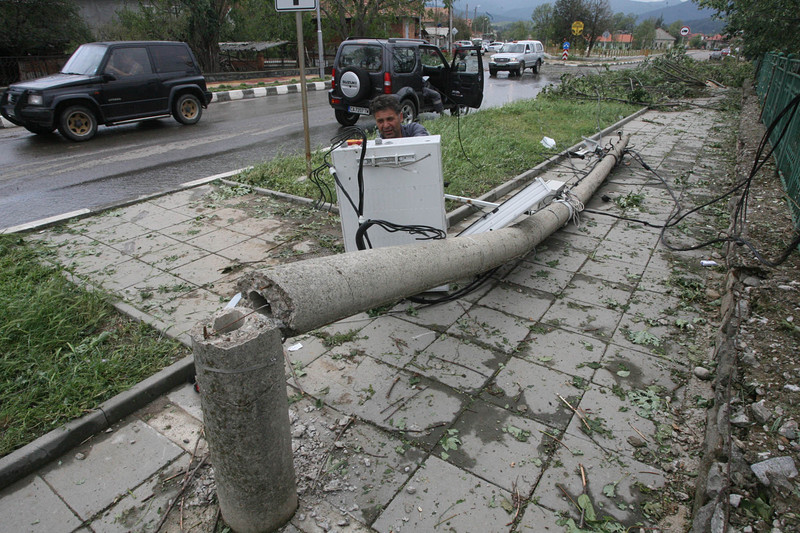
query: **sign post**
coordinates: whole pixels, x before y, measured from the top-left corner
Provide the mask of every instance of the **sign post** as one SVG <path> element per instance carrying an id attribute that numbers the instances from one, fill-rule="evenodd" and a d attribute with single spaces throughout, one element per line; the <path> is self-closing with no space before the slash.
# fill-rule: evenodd
<path id="1" fill-rule="evenodd" d="M 569 54 L 570 42 L 566 41 L 565 41 L 562 46 L 563 50 L 562 56 L 562 60 L 567 60 Z"/>
<path id="2" fill-rule="evenodd" d="M 317 0 L 275 0 L 275 7 L 277 12 L 292 11 L 296 12 L 296 24 L 298 44 L 298 65 L 300 71 L 302 110 L 305 144 L 305 152 L 307 177 L 310 177 L 311 171 L 311 157 L 309 127 L 308 114 L 308 102 L 305 72 L 305 58 L 303 41 L 302 20 L 301 11 L 316 11 Z"/>

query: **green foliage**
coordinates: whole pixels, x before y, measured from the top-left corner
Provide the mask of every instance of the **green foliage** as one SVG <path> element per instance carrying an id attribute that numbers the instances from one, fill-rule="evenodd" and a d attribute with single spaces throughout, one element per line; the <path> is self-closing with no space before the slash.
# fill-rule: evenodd
<path id="1" fill-rule="evenodd" d="M 61 270 L 45 265 L 46 250 L 26 243 L 17 236 L 0 236 L 0 455 L 4 455 L 66 422 L 83 414 L 114 395 L 128 388 L 188 353 L 178 343 L 163 339 L 159 333 L 148 326 L 120 318 L 102 294 L 84 290 L 69 282 Z"/>
<path id="2" fill-rule="evenodd" d="M 699 6 L 716 10 L 718 18 L 726 21 L 725 33 L 733 37 L 735 45 L 740 46 L 746 57 L 754 58 L 770 51 L 778 51 L 786 53 L 800 53 L 800 42 L 797 38 L 798 4 L 796 0 L 738 0 L 734 2 L 727 0 L 694 0 Z"/>
<path id="3" fill-rule="evenodd" d="M 81 17 L 76 3 L 72 0 L 1 0 L 0 5 L 0 55 L 15 56 L 31 54 L 62 54 L 76 48 L 78 44 L 92 40 L 91 32 Z"/>
<path id="4" fill-rule="evenodd" d="M 419 16 L 424 12 L 424 0 L 390 0 L 374 1 L 352 0 L 331 0 L 320 4 L 321 10 L 325 18 L 324 24 L 329 27 L 342 39 L 352 35 L 376 37 L 387 37 L 392 36 L 392 29 L 400 18 Z"/>

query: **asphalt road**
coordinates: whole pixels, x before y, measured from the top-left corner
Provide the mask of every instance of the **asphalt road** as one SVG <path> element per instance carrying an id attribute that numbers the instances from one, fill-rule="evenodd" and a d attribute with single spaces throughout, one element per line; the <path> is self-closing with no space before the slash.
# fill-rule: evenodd
<path id="1" fill-rule="evenodd" d="M 94 139 L 85 143 L 72 143 L 57 134 L 46 136 L 33 135 L 22 128 L 0 129 L 0 229 L 14 226 L 83 209 L 94 210 L 127 202 L 142 196 L 175 189 L 179 184 L 251 165 L 284 153 L 303 153 L 304 141 L 300 94 L 291 94 L 211 104 L 197 126 L 181 126 L 172 118 L 100 129 Z M 546 65 L 538 76 L 527 72 L 520 78 L 508 78 L 504 73 L 493 79 L 487 74 L 483 107 L 496 107 L 515 100 L 535 97 L 542 87 L 559 81 L 564 67 Z M 326 91 L 308 92 L 308 108 L 312 149 L 326 144 L 340 129 L 327 102 Z M 358 123 L 363 127 L 373 124 L 369 118 L 362 118 Z"/>

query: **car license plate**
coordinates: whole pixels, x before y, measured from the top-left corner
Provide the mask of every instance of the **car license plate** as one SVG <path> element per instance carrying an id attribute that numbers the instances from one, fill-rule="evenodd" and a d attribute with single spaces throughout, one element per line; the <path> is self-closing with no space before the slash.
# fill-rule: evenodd
<path id="1" fill-rule="evenodd" d="M 363 107 L 352 106 L 348 106 L 348 111 L 351 113 L 355 113 L 365 115 L 369 115 L 371 111 L 367 108 Z"/>

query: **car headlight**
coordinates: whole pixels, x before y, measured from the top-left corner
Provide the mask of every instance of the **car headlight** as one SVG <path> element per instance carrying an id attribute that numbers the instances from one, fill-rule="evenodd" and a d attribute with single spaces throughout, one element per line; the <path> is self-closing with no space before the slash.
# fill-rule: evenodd
<path id="1" fill-rule="evenodd" d="M 37 94 L 29 94 L 27 98 L 27 103 L 30 105 L 43 105 L 43 95 Z"/>

